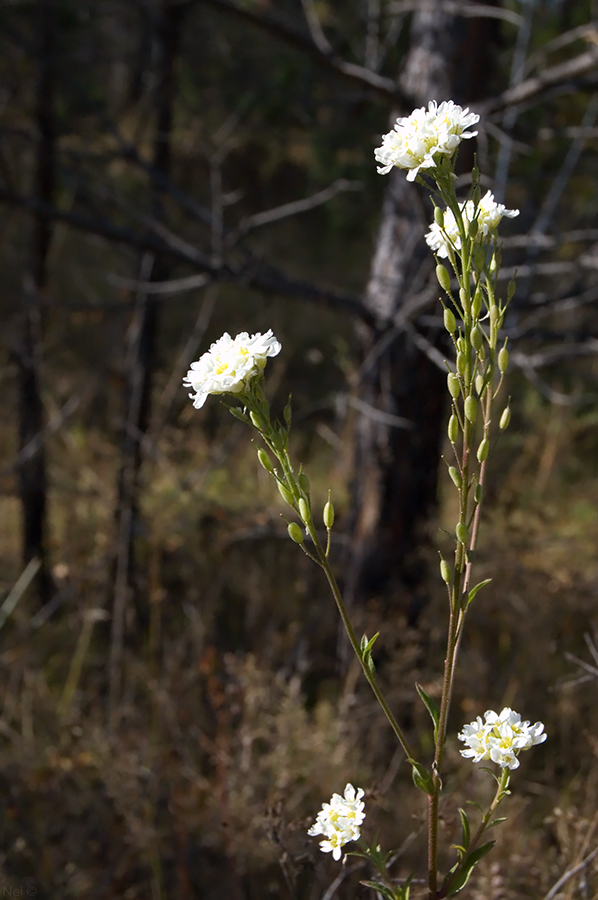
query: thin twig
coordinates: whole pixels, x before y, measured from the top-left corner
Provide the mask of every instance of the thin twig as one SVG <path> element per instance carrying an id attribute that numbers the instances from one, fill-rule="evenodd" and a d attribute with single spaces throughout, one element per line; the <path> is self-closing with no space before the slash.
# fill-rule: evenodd
<path id="1" fill-rule="evenodd" d="M 581 871 L 588 866 L 591 861 L 598 855 L 598 847 L 597 847 L 577 865 L 563 874 L 561 877 L 542 900 L 553 900 L 560 888 Z"/>

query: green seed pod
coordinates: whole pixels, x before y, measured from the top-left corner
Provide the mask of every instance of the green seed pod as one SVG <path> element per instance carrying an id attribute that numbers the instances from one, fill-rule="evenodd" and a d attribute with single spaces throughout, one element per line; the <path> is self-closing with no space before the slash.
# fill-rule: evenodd
<path id="1" fill-rule="evenodd" d="M 440 563 L 440 571 L 442 579 L 445 583 L 449 584 L 451 580 L 451 570 L 449 565 L 443 558 Z"/>
<path id="2" fill-rule="evenodd" d="M 453 413 L 449 419 L 448 428 L 448 435 L 449 439 L 453 444 L 457 441 L 459 430 L 459 423 L 457 417 Z"/>
<path id="3" fill-rule="evenodd" d="M 501 255 L 499 250 L 497 249 L 494 253 L 490 261 L 489 270 L 491 274 L 495 274 L 500 267 L 501 259 Z"/>
<path id="4" fill-rule="evenodd" d="M 304 536 L 303 531 L 297 523 L 293 522 L 288 524 L 288 533 L 290 537 L 295 543 L 299 544 L 303 544 L 304 540 Z"/>
<path id="5" fill-rule="evenodd" d="M 476 320 L 479 316 L 481 311 L 483 298 L 483 293 L 482 289 L 480 285 L 477 286 L 472 302 L 472 315 Z"/>
<path id="6" fill-rule="evenodd" d="M 485 380 L 484 382 L 484 377 L 482 374 L 478 374 L 475 379 L 475 388 L 479 397 L 483 391 Z"/>
<path id="7" fill-rule="evenodd" d="M 308 504 L 304 498 L 299 498 L 298 504 L 299 512 L 304 523 L 308 524 L 310 517 L 310 513 Z"/>
<path id="8" fill-rule="evenodd" d="M 474 185 L 474 187 L 478 184 L 479 180 L 479 170 L 477 166 L 473 166 L 471 175 L 472 181 L 472 185 Z"/>
<path id="9" fill-rule="evenodd" d="M 259 417 L 251 410 L 249 414 L 251 421 L 255 428 L 261 431 L 262 429 L 262 423 Z"/>
<path id="10" fill-rule="evenodd" d="M 474 219 L 469 223 L 469 227 L 468 231 L 470 239 L 475 239 L 478 232 L 478 220 Z"/>
<path id="11" fill-rule="evenodd" d="M 467 543 L 468 537 L 468 531 L 467 527 L 463 522 L 459 522 L 456 527 L 456 535 L 458 540 L 463 544 Z"/>
<path id="12" fill-rule="evenodd" d="M 465 373 L 467 366 L 467 357 L 466 353 L 459 351 L 456 358 L 456 367 L 458 374 L 462 375 Z"/>
<path id="13" fill-rule="evenodd" d="M 292 494 L 285 485 L 278 481 L 277 483 L 279 491 L 283 499 L 288 505 L 293 506 L 294 504 L 294 499 Z"/>
<path id="14" fill-rule="evenodd" d="M 470 340 L 473 347 L 477 352 L 482 348 L 483 341 L 482 332 L 476 324 L 472 329 L 470 336 Z"/>
<path id="15" fill-rule="evenodd" d="M 500 430 L 505 430 L 508 428 L 511 418 L 511 413 L 510 406 L 507 406 L 503 411 L 499 422 L 499 426 Z"/>
<path id="16" fill-rule="evenodd" d="M 457 399 L 459 397 L 461 388 L 460 387 L 459 378 L 453 373 L 449 373 L 447 377 L 447 381 L 448 389 L 450 394 L 453 399 Z"/>
<path id="17" fill-rule="evenodd" d="M 274 468 L 269 456 L 264 450 L 260 448 L 257 452 L 258 459 L 261 464 L 266 471 L 272 474 L 274 472 Z"/>
<path id="18" fill-rule="evenodd" d="M 447 470 L 450 476 L 457 489 L 461 490 L 462 486 L 462 477 L 458 470 L 452 466 Z"/>
<path id="19" fill-rule="evenodd" d="M 511 301 L 516 291 L 516 283 L 515 279 L 513 279 L 509 282 L 508 286 L 507 291 L 508 300 Z"/>
<path id="20" fill-rule="evenodd" d="M 323 518 L 324 524 L 327 529 L 331 529 L 333 526 L 335 518 L 335 513 L 334 508 L 332 503 L 329 499 L 324 507 L 323 512 Z"/>
<path id="21" fill-rule="evenodd" d="M 494 305 L 490 308 L 489 315 L 491 326 L 496 327 L 500 314 L 498 306 Z"/>
<path id="22" fill-rule="evenodd" d="M 464 407 L 465 416 L 471 423 L 475 422 L 477 411 L 477 402 L 473 395 L 469 395 L 465 400 Z"/>
<path id="23" fill-rule="evenodd" d="M 477 458 L 480 463 L 486 460 L 488 455 L 489 449 L 490 444 L 488 439 L 484 438 L 480 444 L 477 451 Z"/>
<path id="24" fill-rule="evenodd" d="M 285 421 L 288 427 L 290 427 L 292 418 L 291 397 L 290 395 L 287 403 L 284 408 L 283 413 Z"/>
<path id="25" fill-rule="evenodd" d="M 464 310 L 468 310 L 470 303 L 470 297 L 468 291 L 463 288 L 459 288 L 459 297 Z"/>
<path id="26" fill-rule="evenodd" d="M 461 334 L 456 341 L 457 350 L 463 353 L 467 353 L 469 348 L 467 342 Z"/>
<path id="27" fill-rule="evenodd" d="M 444 310 L 444 324 L 447 331 L 451 334 L 455 333 L 456 327 L 456 321 L 455 317 L 453 313 L 450 309 L 446 308 Z"/>
<path id="28" fill-rule="evenodd" d="M 450 276 L 448 271 L 444 265 L 438 264 L 436 267 L 436 275 L 439 283 L 442 288 L 448 293 L 450 292 Z"/>
<path id="29" fill-rule="evenodd" d="M 304 472 L 301 472 L 298 477 L 298 482 L 299 486 L 304 493 L 308 495 L 310 491 L 310 484 L 309 480 L 307 476 Z"/>
<path id="30" fill-rule="evenodd" d="M 439 207 L 434 207 L 434 220 L 439 227 L 442 228 L 444 227 L 444 214 L 443 210 Z"/>
<path id="31" fill-rule="evenodd" d="M 481 484 L 477 484 L 474 493 L 474 501 L 477 505 L 481 502 L 483 491 Z"/>
<path id="32" fill-rule="evenodd" d="M 479 179 L 478 178 L 474 191 L 473 198 L 474 206 L 477 208 L 479 205 L 481 197 L 481 191 L 479 183 Z"/>
<path id="33" fill-rule="evenodd" d="M 498 357 L 498 366 L 501 373 L 504 373 L 508 367 L 509 359 L 509 352 L 504 345 L 499 352 Z"/>

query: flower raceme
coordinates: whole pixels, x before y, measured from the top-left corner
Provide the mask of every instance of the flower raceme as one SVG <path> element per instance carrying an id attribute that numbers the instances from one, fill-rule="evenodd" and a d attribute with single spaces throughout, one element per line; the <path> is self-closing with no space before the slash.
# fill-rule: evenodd
<path id="1" fill-rule="evenodd" d="M 382 145 L 375 150 L 375 158 L 382 165 L 378 167 L 378 174 L 387 174 L 394 167 L 408 169 L 407 181 L 415 181 L 420 169 L 436 168 L 444 157 L 451 157 L 463 139 L 473 137 L 478 133 L 465 130 L 479 121 L 479 116 L 449 101 L 442 102 L 439 106 L 435 101 L 430 101 L 427 110 L 423 107 L 412 112 L 410 116 L 397 119 L 393 131 L 383 136 Z"/>
<path id="2" fill-rule="evenodd" d="M 484 722 L 479 715 L 474 722 L 464 726 L 463 731 L 458 735 L 458 739 L 466 743 L 467 749 L 459 751 L 464 757 L 473 759 L 475 763 L 484 760 L 491 760 L 503 768 L 516 769 L 520 764 L 517 756 L 521 750 L 526 750 L 545 741 L 547 736 L 544 732 L 544 726 L 540 721 L 531 726 L 529 721 L 522 722 L 519 714 L 509 708 L 504 708 L 500 714 L 488 710 L 484 715 Z"/>
<path id="3" fill-rule="evenodd" d="M 227 332 L 203 354 L 198 361 L 192 363 L 191 367 L 183 381 L 184 385 L 192 388 L 195 393 L 188 395 L 193 399 L 195 408 L 201 408 L 209 394 L 221 394 L 226 393 L 239 394 L 247 388 L 248 382 L 264 368 L 268 357 L 276 356 L 281 351 L 281 345 L 270 330 L 264 334 L 258 333 L 251 336 L 245 332 L 239 334 L 233 339 Z"/>
<path id="4" fill-rule="evenodd" d="M 325 839 L 319 843 L 322 852 L 332 852 L 333 858 L 338 861 L 341 857 L 341 849 L 343 845 L 351 841 L 358 840 L 360 836 L 360 827 L 365 817 L 363 797 L 364 793 L 362 789 L 356 790 L 350 783 L 346 785 L 344 796 L 334 793 L 329 803 L 324 803 L 314 823 L 307 832 L 310 836 L 323 835 Z"/>
<path id="5" fill-rule="evenodd" d="M 426 236 L 426 241 L 429 247 L 440 257 L 446 258 L 449 254 L 449 246 L 456 250 L 461 250 L 461 236 L 457 222 L 452 211 L 448 209 L 444 212 L 442 229 L 437 223 L 433 222 Z M 519 215 L 519 209 L 511 210 L 496 202 L 492 193 L 488 191 L 481 199 L 477 208 L 477 219 L 478 227 L 475 240 L 481 242 L 495 231 L 503 217 L 513 218 Z M 466 229 L 476 216 L 476 207 L 471 199 L 459 205 L 463 219 L 463 223 Z"/>

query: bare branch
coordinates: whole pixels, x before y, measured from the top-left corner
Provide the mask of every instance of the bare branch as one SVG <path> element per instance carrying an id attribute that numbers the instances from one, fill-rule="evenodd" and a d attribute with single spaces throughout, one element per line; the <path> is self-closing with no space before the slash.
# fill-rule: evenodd
<path id="1" fill-rule="evenodd" d="M 598 21 L 595 20 L 575 28 L 561 34 L 556 38 L 548 42 L 532 54 L 531 54 L 526 63 L 525 68 L 526 74 L 534 70 L 549 54 L 566 46 L 578 40 L 594 35 L 598 34 Z"/>
<path id="2" fill-rule="evenodd" d="M 156 295 L 171 295 L 198 289 L 207 285 L 211 280 L 209 275 L 202 274 L 194 275 L 188 277 L 158 282 L 142 281 L 122 277 L 115 274 L 110 273 L 106 275 L 106 279 L 111 285 L 132 291 Z"/>
<path id="3" fill-rule="evenodd" d="M 592 860 L 598 856 L 598 846 L 592 852 L 585 857 L 580 863 L 569 870 L 562 876 L 545 896 L 543 900 L 553 900 L 560 889 L 565 884 L 573 877 L 587 867 Z"/>
<path id="4" fill-rule="evenodd" d="M 314 43 L 321 52 L 326 55 L 332 54 L 333 50 L 324 33 L 314 6 L 313 0 L 301 0 L 307 23 Z"/>
<path id="5" fill-rule="evenodd" d="M 426 4 L 426 0 L 399 0 L 389 7 L 389 12 L 398 15 L 417 10 L 425 9 L 427 5 L 436 8 L 440 7 L 444 12 L 469 18 L 494 18 L 503 20 L 519 26 L 522 16 L 509 10 L 498 8 L 487 4 L 470 2 L 455 2 L 448 0 L 441 4 L 433 3 Z"/>

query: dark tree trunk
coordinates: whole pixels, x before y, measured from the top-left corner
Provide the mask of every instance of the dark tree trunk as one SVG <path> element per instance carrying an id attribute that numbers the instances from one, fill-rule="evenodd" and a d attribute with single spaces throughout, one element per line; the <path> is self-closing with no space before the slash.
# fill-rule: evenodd
<path id="1" fill-rule="evenodd" d="M 347 588 L 349 597 L 364 599 L 400 592 L 403 609 L 414 619 L 422 604 L 421 589 L 424 564 L 421 549 L 426 543 L 427 527 L 437 505 L 438 463 L 444 432 L 446 374 L 441 367 L 443 331 L 419 332 L 425 340 L 415 339 L 409 320 L 433 269 L 433 259 L 422 238 L 432 217 L 422 187 L 407 183 L 404 171 L 392 170 L 388 178 L 379 231 L 365 301 L 377 320 L 374 329 L 360 324 L 359 332 L 363 362 L 360 389 L 361 410 L 356 436 L 353 543 Z M 442 10 L 442 4 L 427 5 L 413 15 L 411 45 L 400 86 L 413 100 L 413 107 L 425 105 L 430 100 L 452 99 L 465 104 L 479 97 L 479 86 L 488 82 L 491 31 L 476 20 L 463 20 Z M 438 354 L 425 352 L 426 345 L 441 348 Z"/>
<path id="2" fill-rule="evenodd" d="M 38 216 L 34 221 L 32 230 L 30 271 L 24 280 L 24 307 L 20 345 L 16 354 L 19 406 L 19 451 L 24 451 L 42 432 L 44 425 L 44 412 L 40 389 L 40 362 L 42 338 L 42 321 L 40 297 L 46 286 L 47 278 L 47 261 L 52 232 L 50 220 Z M 54 195 L 55 151 L 55 128 L 53 108 L 54 84 L 54 10 L 52 0 L 39 0 L 37 5 L 38 27 L 38 67 L 35 112 L 37 131 L 37 138 L 34 183 L 34 196 L 46 203 L 51 203 Z M 47 602 L 53 589 L 47 556 L 47 480 L 45 450 L 43 441 L 36 451 L 28 456 L 26 452 L 18 470 L 19 493 L 22 507 L 22 544 L 24 565 L 34 558 L 39 559 L 40 565 L 34 584 L 41 603 Z"/>
<path id="3" fill-rule="evenodd" d="M 118 540 L 115 577 L 110 680 L 110 695 L 112 706 L 118 697 L 120 682 L 120 668 L 124 638 L 127 598 L 132 594 L 139 627 L 144 631 L 149 621 L 149 609 L 143 579 L 139 578 L 135 556 L 136 541 L 142 530 L 139 506 L 143 442 L 149 427 L 158 324 L 158 307 L 152 296 L 140 291 L 137 296 L 137 304 L 130 330 L 127 360 L 126 414 L 124 428 L 122 459 L 118 487 Z M 159 68 L 155 107 L 156 113 L 153 168 L 169 176 L 171 160 L 171 138 L 176 87 L 176 65 L 184 8 L 181 4 L 163 0 L 155 27 L 155 32 L 159 47 Z M 140 264 L 139 281 L 160 281 L 169 278 L 169 269 L 163 261 L 146 252 Z M 163 217 L 158 193 L 152 197 L 152 215 L 156 219 Z"/>

